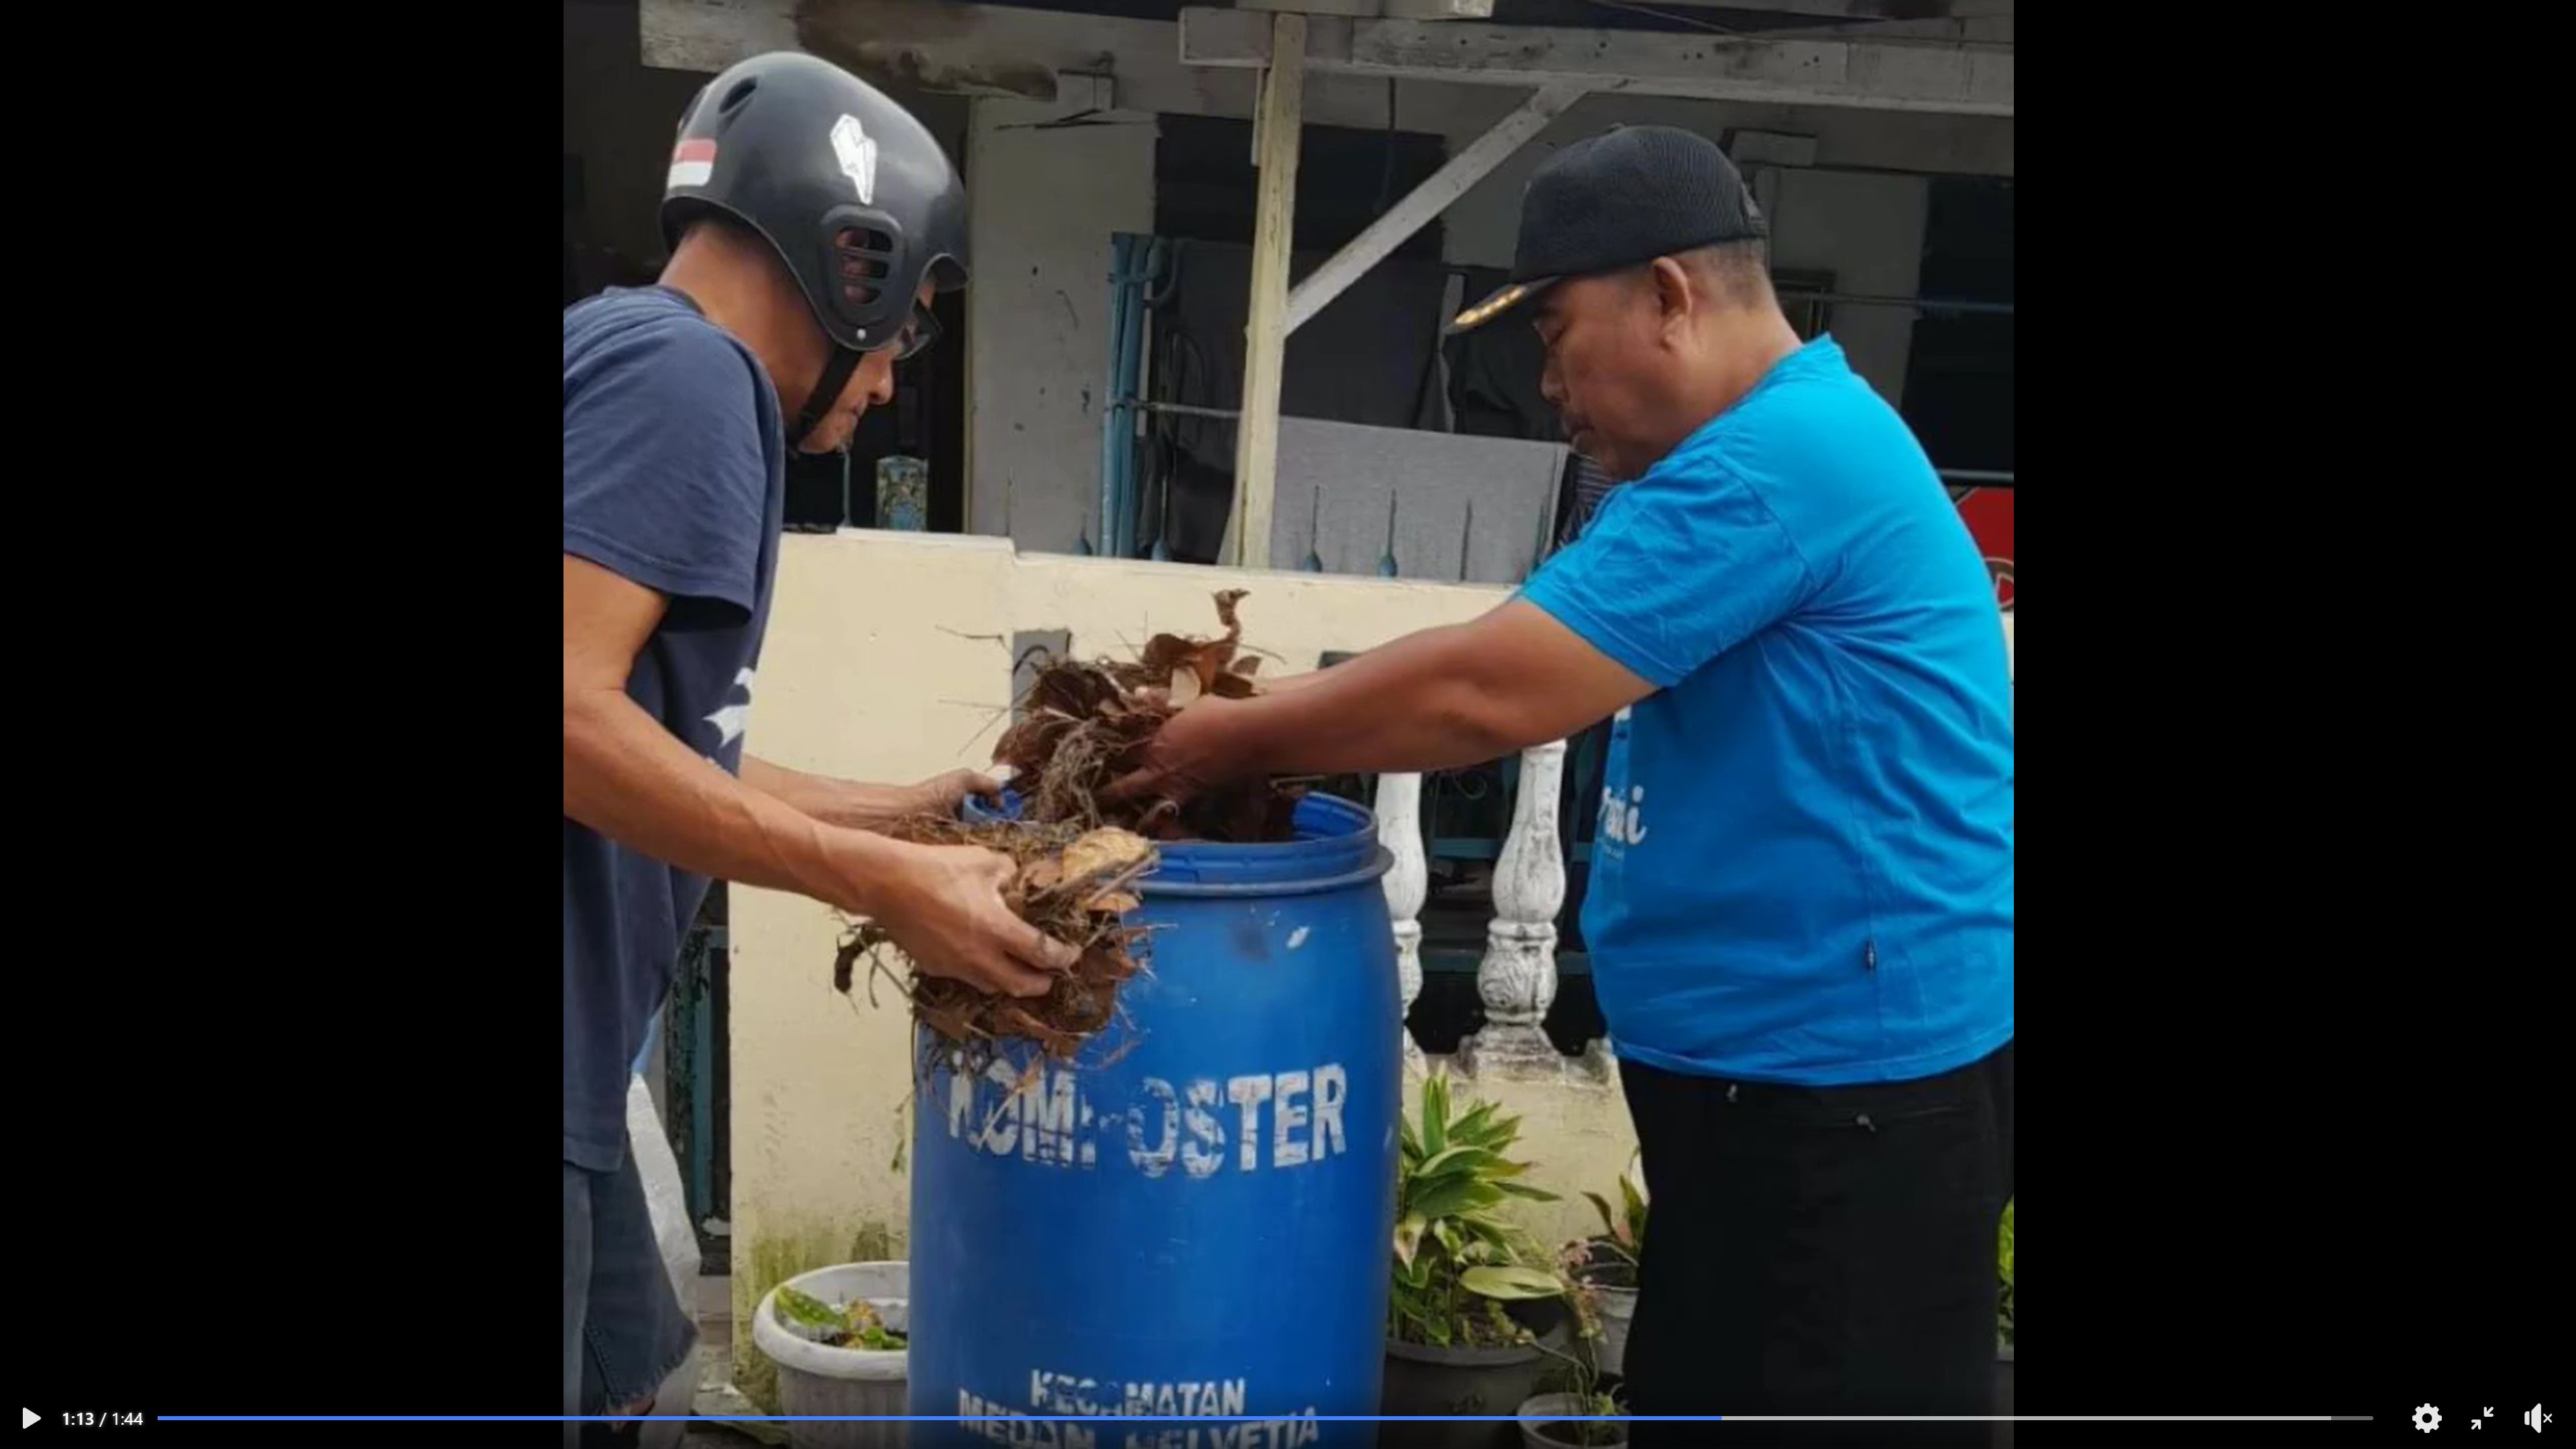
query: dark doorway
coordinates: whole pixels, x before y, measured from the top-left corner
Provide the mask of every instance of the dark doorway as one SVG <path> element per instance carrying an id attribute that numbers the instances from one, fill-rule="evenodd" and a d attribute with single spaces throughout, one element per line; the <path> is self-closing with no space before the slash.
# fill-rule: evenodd
<path id="1" fill-rule="evenodd" d="M 1302 128 L 1295 191 L 1292 251 L 1329 253 L 1343 245 L 1446 161 L 1446 140 L 1439 134 L 1308 125 Z M 1155 167 L 1155 234 L 1167 238 L 1251 245 L 1258 170 L 1251 164 L 1252 132 L 1249 122 L 1229 118 L 1167 114 L 1160 116 Z M 1437 218 L 1412 235 L 1390 255 L 1398 259 L 1440 260 L 1445 232 Z"/>
<path id="2" fill-rule="evenodd" d="M 2014 466 L 2014 315 L 2010 312 L 1956 312 L 1926 307 L 1913 328 L 1902 411 L 1937 467 L 2010 473 Z M 2009 178 L 1941 177 L 1931 181 L 1919 294 L 1921 298 L 2010 305 L 2013 301 L 2014 239 L 2013 183 Z"/>

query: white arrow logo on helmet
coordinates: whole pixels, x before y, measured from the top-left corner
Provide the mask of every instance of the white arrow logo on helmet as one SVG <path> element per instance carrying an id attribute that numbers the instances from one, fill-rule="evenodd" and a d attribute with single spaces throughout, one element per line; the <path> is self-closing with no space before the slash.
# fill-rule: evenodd
<path id="1" fill-rule="evenodd" d="M 837 121 L 830 136 L 840 169 L 853 181 L 860 204 L 872 206 L 878 144 L 866 135 L 859 121 L 846 113 Z"/>

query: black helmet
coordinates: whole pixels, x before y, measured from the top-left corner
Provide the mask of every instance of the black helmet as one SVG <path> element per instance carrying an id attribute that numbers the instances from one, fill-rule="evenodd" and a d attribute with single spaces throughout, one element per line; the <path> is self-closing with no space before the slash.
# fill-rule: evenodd
<path id="1" fill-rule="evenodd" d="M 875 88 L 817 57 L 787 50 L 754 57 L 725 70 L 700 92 L 682 117 L 660 214 L 666 244 L 675 247 L 690 222 L 711 212 L 731 217 L 765 239 L 788 267 L 836 349 L 790 437 L 798 443 L 822 420 L 863 354 L 902 342 L 925 273 L 939 292 L 961 288 L 967 279 L 966 192 L 955 168 L 920 121 Z"/>

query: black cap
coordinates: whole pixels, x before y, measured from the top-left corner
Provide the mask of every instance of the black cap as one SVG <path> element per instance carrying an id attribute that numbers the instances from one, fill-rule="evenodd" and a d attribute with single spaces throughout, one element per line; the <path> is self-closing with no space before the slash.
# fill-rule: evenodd
<path id="1" fill-rule="evenodd" d="M 1475 328 L 1569 277 L 1613 272 L 1705 246 L 1765 237 L 1768 229 L 1739 172 L 1716 144 L 1688 130 L 1659 126 L 1620 127 L 1565 147 L 1536 170 L 1525 189 L 1509 284 L 1459 315 L 1447 328 L 1452 334 Z"/>

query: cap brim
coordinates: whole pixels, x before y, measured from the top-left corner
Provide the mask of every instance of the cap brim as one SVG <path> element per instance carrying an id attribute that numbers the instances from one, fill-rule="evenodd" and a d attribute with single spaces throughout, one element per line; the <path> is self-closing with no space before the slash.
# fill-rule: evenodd
<path id="1" fill-rule="evenodd" d="M 1446 325 L 1443 335 L 1455 335 L 1473 330 L 1524 303 L 1557 283 L 1562 278 L 1549 276 L 1508 284 L 1475 305 L 1463 311 Z"/>

